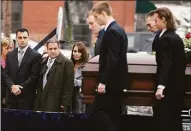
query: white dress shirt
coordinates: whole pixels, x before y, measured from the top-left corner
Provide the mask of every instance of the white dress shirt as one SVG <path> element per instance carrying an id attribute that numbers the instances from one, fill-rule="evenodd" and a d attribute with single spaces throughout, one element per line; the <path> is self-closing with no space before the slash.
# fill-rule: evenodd
<path id="1" fill-rule="evenodd" d="M 159 37 L 161 37 L 167 29 L 163 29 L 160 34 Z"/>
<path id="2" fill-rule="evenodd" d="M 106 31 L 110 24 L 114 21 L 116 20 L 114 19 L 113 19 L 109 21 L 108 22 L 105 27 L 104 30 Z"/>
<path id="3" fill-rule="evenodd" d="M 47 67 L 48 67 L 44 75 L 43 76 L 43 90 L 47 82 L 47 75 L 52 66 L 53 65 L 56 58 L 52 59 L 49 57 L 47 63 Z"/>

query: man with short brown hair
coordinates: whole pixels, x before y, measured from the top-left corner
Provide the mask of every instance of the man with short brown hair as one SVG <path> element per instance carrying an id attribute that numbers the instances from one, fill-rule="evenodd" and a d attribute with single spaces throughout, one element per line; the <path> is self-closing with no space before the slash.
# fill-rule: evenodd
<path id="1" fill-rule="evenodd" d="M 93 116 L 97 117 L 97 119 L 100 124 L 99 123 L 98 127 L 102 128 L 97 130 L 112 131 L 118 131 L 119 129 L 119 122 L 123 97 L 122 98 L 123 89 L 127 88 L 127 76 L 126 76 L 128 71 L 127 64 L 127 59 L 126 55 L 127 49 L 127 45 L 128 43 L 126 34 L 123 28 L 121 28 L 120 24 L 119 26 L 113 17 L 112 14 L 112 10 L 110 5 L 106 2 L 99 2 L 93 7 L 92 12 L 94 13 L 94 17 L 95 17 L 98 24 L 103 25 L 106 27 L 104 28 L 105 32 L 101 43 L 100 49 L 99 66 L 99 81 L 98 79 L 99 84 L 97 90 L 97 94 L 94 101 Z"/>
<path id="2" fill-rule="evenodd" d="M 74 84 L 73 86 L 74 80 L 74 74 L 73 65 L 72 61 L 63 56 L 60 51 L 60 45 L 59 41 L 51 40 L 46 43 L 47 47 L 47 49 L 48 57 L 44 58 L 41 63 L 40 72 L 40 76 L 38 84 L 37 95 L 36 101 L 35 110 L 45 111 L 56 112 L 67 112 L 69 108 L 70 109 L 72 97 L 73 90 Z"/>

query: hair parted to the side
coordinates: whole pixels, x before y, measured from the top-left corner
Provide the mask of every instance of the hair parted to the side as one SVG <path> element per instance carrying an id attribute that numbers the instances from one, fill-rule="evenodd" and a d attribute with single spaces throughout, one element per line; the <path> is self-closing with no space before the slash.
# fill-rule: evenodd
<path id="1" fill-rule="evenodd" d="M 82 64 L 85 64 L 88 60 L 88 54 L 85 44 L 81 41 L 79 41 L 75 43 L 72 48 L 71 56 L 71 60 L 72 60 L 75 66 L 76 62 L 74 58 L 73 59 L 73 55 L 74 47 L 77 46 L 78 47 L 78 51 L 82 53 L 81 54 L 80 64 L 84 65 Z"/>
<path id="2" fill-rule="evenodd" d="M 157 8 L 155 11 L 156 14 L 158 14 L 158 17 L 161 19 L 165 18 L 165 19 L 167 23 L 166 27 L 167 25 L 167 27 L 165 28 L 170 29 L 176 30 L 177 26 L 176 28 L 176 23 L 175 18 L 171 11 L 167 8 L 165 7 L 160 7 L 162 8 Z"/>
<path id="3" fill-rule="evenodd" d="M 103 10 L 105 12 L 106 12 L 108 16 L 112 16 L 112 9 L 108 2 L 102 1 L 101 1 L 96 4 L 95 5 L 92 9 L 92 12 L 95 13 L 101 14 Z"/>
<path id="4" fill-rule="evenodd" d="M 54 39 L 51 39 L 47 41 L 46 44 L 47 49 L 48 49 L 48 45 L 51 43 L 57 43 L 57 44 L 60 49 L 60 42 L 59 41 Z"/>

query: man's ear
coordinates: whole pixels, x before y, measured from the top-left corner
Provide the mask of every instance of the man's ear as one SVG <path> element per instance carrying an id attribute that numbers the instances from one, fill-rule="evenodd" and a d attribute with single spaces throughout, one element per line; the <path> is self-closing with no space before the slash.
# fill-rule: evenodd
<path id="1" fill-rule="evenodd" d="M 162 17 L 162 20 L 164 24 L 166 22 L 166 18 L 164 17 Z"/>

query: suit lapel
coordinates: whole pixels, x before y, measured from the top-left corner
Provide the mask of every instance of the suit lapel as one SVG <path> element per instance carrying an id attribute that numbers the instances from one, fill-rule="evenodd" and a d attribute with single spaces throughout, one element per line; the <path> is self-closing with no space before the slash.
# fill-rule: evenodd
<path id="1" fill-rule="evenodd" d="M 43 90 L 45 91 L 43 92 L 46 92 L 51 85 L 51 84 L 54 79 L 50 78 L 51 77 L 51 73 L 53 73 L 53 72 L 56 68 L 56 63 L 55 62 L 57 61 L 54 61 L 53 65 L 52 66 L 48 72 L 47 77 L 47 82 Z M 44 67 L 42 70 L 43 75 L 44 75 L 46 71 L 48 68 L 49 67 L 45 66 Z M 45 69 L 44 70 L 44 68 L 45 68 Z M 47 87 L 47 85 L 48 85 L 48 86 Z M 47 93 L 45 93 L 45 94 L 46 94 Z"/>
<path id="2" fill-rule="evenodd" d="M 44 61 L 41 62 L 41 66 L 42 66 L 40 73 L 40 76 L 44 76 L 43 75 L 46 71 L 48 68 L 46 64 L 48 59 L 48 57 L 42 60 Z"/>
<path id="3" fill-rule="evenodd" d="M 107 29 L 106 32 L 110 29 L 108 28 L 112 28 L 110 27 L 116 24 L 116 21 L 114 21 L 111 23 L 110 24 Z"/>
<path id="4" fill-rule="evenodd" d="M 54 62 L 48 73 L 48 75 L 56 69 L 56 61 L 54 61 Z"/>
<path id="5" fill-rule="evenodd" d="M 18 66 L 18 48 L 16 48 L 13 52 L 14 59 L 13 57 L 12 61 L 13 63 L 11 64 L 16 65 L 16 69 L 17 71 L 19 67 Z"/>
<path id="6" fill-rule="evenodd" d="M 28 47 L 21 62 L 20 68 L 21 66 L 22 68 L 23 63 L 26 61 L 29 54 L 31 50 L 31 49 L 32 48 Z"/>
<path id="7" fill-rule="evenodd" d="M 56 76 L 53 74 L 56 69 L 59 63 L 60 64 L 62 60 L 63 55 L 62 57 L 62 54 L 60 54 L 55 60 L 47 75 L 47 82 L 44 88 L 44 92 L 46 92 L 47 91 L 49 87 L 51 87 L 52 82 L 56 79 L 52 78 L 52 77 Z"/>

